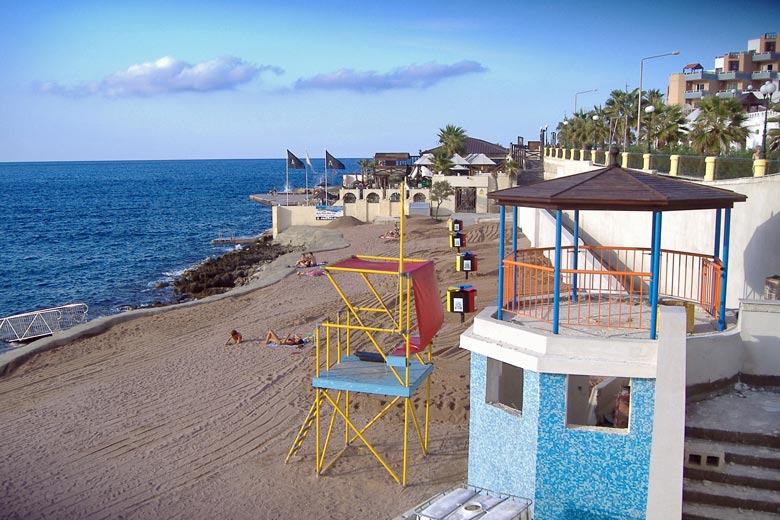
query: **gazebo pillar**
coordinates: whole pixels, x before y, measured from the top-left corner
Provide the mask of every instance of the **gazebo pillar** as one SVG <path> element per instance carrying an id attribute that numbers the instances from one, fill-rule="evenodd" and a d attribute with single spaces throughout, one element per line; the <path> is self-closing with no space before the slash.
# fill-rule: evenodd
<path id="1" fill-rule="evenodd" d="M 731 212 L 731 208 L 726 208 L 725 213 L 723 235 L 723 253 L 722 264 L 721 287 L 721 296 L 718 323 L 718 330 L 723 331 L 726 326 L 725 318 L 726 304 L 726 298 L 728 271 L 729 249 L 730 228 Z"/>
<path id="2" fill-rule="evenodd" d="M 662 220 L 662 211 L 653 211 L 653 230 L 652 259 L 651 264 L 652 268 L 651 299 L 650 339 L 655 340 L 657 335 L 657 316 L 659 287 L 661 238 Z"/>
<path id="3" fill-rule="evenodd" d="M 553 313 L 552 334 L 558 334 L 559 328 L 560 287 L 561 281 L 561 239 L 562 217 L 562 212 L 559 208 L 556 212 L 556 228 L 555 251 L 554 284 L 554 302 Z"/>
<path id="4" fill-rule="evenodd" d="M 721 209 L 717 207 L 716 212 L 715 232 L 713 260 L 718 260 L 720 253 L 721 229 Z"/>
<path id="5" fill-rule="evenodd" d="M 505 236 L 506 206 L 501 204 L 500 209 L 499 242 L 498 275 L 498 292 L 497 305 L 498 303 L 497 317 L 499 320 L 503 320 L 504 288 L 504 269 L 503 262 L 505 254 Z"/>
<path id="6" fill-rule="evenodd" d="M 579 210 L 574 210 L 574 219 L 573 240 L 574 244 L 573 251 L 574 256 L 573 259 L 573 270 L 574 272 L 572 276 L 572 300 L 577 303 L 578 299 L 577 288 L 578 280 L 578 276 L 577 272 L 578 268 L 579 226 Z"/>

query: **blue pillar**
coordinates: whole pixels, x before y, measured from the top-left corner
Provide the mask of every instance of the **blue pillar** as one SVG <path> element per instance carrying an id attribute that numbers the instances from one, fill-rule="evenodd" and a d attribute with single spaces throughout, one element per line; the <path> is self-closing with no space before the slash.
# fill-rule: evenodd
<path id="1" fill-rule="evenodd" d="M 501 204 L 500 209 L 499 243 L 498 274 L 498 306 L 497 317 L 499 320 L 503 319 L 503 290 L 504 276 L 503 261 L 505 254 L 505 229 L 506 215 L 505 206 Z"/>
<path id="2" fill-rule="evenodd" d="M 721 228 L 721 210 L 719 207 L 716 211 L 715 241 L 713 257 L 713 260 L 718 260 L 720 253 Z"/>
<path id="3" fill-rule="evenodd" d="M 719 331 L 723 331 L 726 325 L 725 320 L 727 283 L 728 271 L 729 247 L 730 230 L 731 208 L 726 208 L 725 214 L 723 234 L 723 251 L 722 266 L 721 289 L 721 297 L 718 322 L 718 327 Z"/>
<path id="4" fill-rule="evenodd" d="M 652 257 L 651 265 L 652 267 L 651 300 L 651 308 L 650 339 L 656 339 L 657 334 L 656 330 L 657 326 L 658 304 L 660 264 L 661 234 L 662 220 L 662 213 L 659 211 L 653 211 L 653 234 Z"/>
<path id="5" fill-rule="evenodd" d="M 575 303 L 578 299 L 577 289 L 578 285 L 578 276 L 576 272 L 578 268 L 579 228 L 579 210 L 574 210 L 574 228 L 573 232 L 574 234 L 573 238 L 574 244 L 573 270 L 574 270 L 572 281 L 572 298 Z"/>
<path id="6" fill-rule="evenodd" d="M 556 210 L 556 233 L 555 256 L 554 281 L 554 300 L 553 317 L 552 330 L 553 334 L 558 334 L 559 326 L 560 287 L 561 279 L 561 239 L 562 217 L 562 210 Z"/>

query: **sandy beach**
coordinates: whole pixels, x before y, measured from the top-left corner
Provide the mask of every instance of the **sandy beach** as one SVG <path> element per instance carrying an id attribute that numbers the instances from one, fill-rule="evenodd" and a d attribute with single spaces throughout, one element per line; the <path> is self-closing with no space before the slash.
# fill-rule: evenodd
<path id="1" fill-rule="evenodd" d="M 460 333 L 470 325 L 472 314 L 461 324 L 459 315 L 448 315 L 435 342 L 429 455 L 423 455 L 418 444 L 411 444 L 408 487 L 397 485 L 364 447 L 352 448 L 324 476 L 314 475 L 313 435 L 289 464 L 283 462 L 313 400 L 314 348 L 267 347 L 261 343 L 267 329 L 305 335 L 344 306 L 326 277 L 288 275 L 273 284 L 192 305 L 178 306 L 112 326 L 104 332 L 37 355 L 0 381 L 0 518 L 98 519 L 103 518 L 283 518 L 305 519 L 390 518 L 467 477 L 469 355 L 458 347 Z M 443 302 L 447 286 L 467 282 L 477 287 L 479 308 L 496 299 L 498 221 L 467 226 L 467 249 L 478 254 L 480 272 L 468 277 L 455 271 L 455 250 L 449 249 L 446 222 L 416 217 L 407 220 L 406 257 L 434 259 Z M 397 255 L 398 242 L 378 238 L 393 224 L 336 225 L 330 231 L 342 234 L 349 247 L 317 253 L 318 260 L 331 262 L 354 254 Z M 400 463 L 402 423 L 400 409 L 371 429 L 369 437 L 394 463 Z M 358 277 L 343 287 L 355 301 L 365 301 L 371 295 Z M 241 346 L 223 345 L 231 328 L 239 330 L 245 338 Z M 358 415 L 373 407 L 377 397 L 360 397 Z M 297 253 L 278 260 L 293 263 Z"/>

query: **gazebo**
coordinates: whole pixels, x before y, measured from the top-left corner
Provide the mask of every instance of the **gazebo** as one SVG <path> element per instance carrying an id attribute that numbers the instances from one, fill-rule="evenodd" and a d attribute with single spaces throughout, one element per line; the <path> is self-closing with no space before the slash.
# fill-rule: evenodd
<path id="1" fill-rule="evenodd" d="M 612 148 L 607 168 L 493 192 L 487 196 L 500 205 L 500 226 L 499 255 L 502 263 L 499 270 L 498 319 L 508 312 L 551 323 L 552 334 L 558 334 L 561 322 L 577 326 L 597 325 L 603 328 L 649 329 L 650 338 L 655 339 L 659 296 L 697 303 L 717 321 L 719 331 L 725 330 L 726 320 L 726 298 L 731 210 L 735 202 L 744 202 L 748 197 L 739 193 L 659 175 L 621 168 L 616 164 L 617 148 Z M 579 212 L 583 210 L 652 212 L 652 233 L 648 240 L 650 247 L 579 246 Z M 713 254 L 661 250 L 663 212 L 682 210 L 716 210 Z M 555 247 L 517 250 L 518 207 L 537 208 L 555 212 Z M 573 211 L 572 225 L 573 245 L 562 248 L 563 211 Z M 513 207 L 512 250 L 507 256 L 505 249 L 506 207 Z M 649 324 L 643 313 L 650 306 Z M 566 304 L 566 315 L 562 316 L 561 305 Z"/>

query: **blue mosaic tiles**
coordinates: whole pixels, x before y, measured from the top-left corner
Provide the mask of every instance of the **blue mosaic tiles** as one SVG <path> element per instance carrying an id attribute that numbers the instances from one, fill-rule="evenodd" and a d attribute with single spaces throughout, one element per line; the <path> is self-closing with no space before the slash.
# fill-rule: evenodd
<path id="1" fill-rule="evenodd" d="M 469 466 L 469 484 L 529 498 L 534 501 L 534 518 L 541 520 L 586 520 L 637 519 L 644 518 L 647 504 L 655 385 L 652 379 L 632 379 L 630 426 L 628 430 L 617 430 L 581 427 L 566 428 L 566 375 L 541 374 L 528 370 L 524 372 L 523 413 L 513 413 L 485 402 L 487 357 L 472 353 L 471 366 L 471 404 Z"/>

